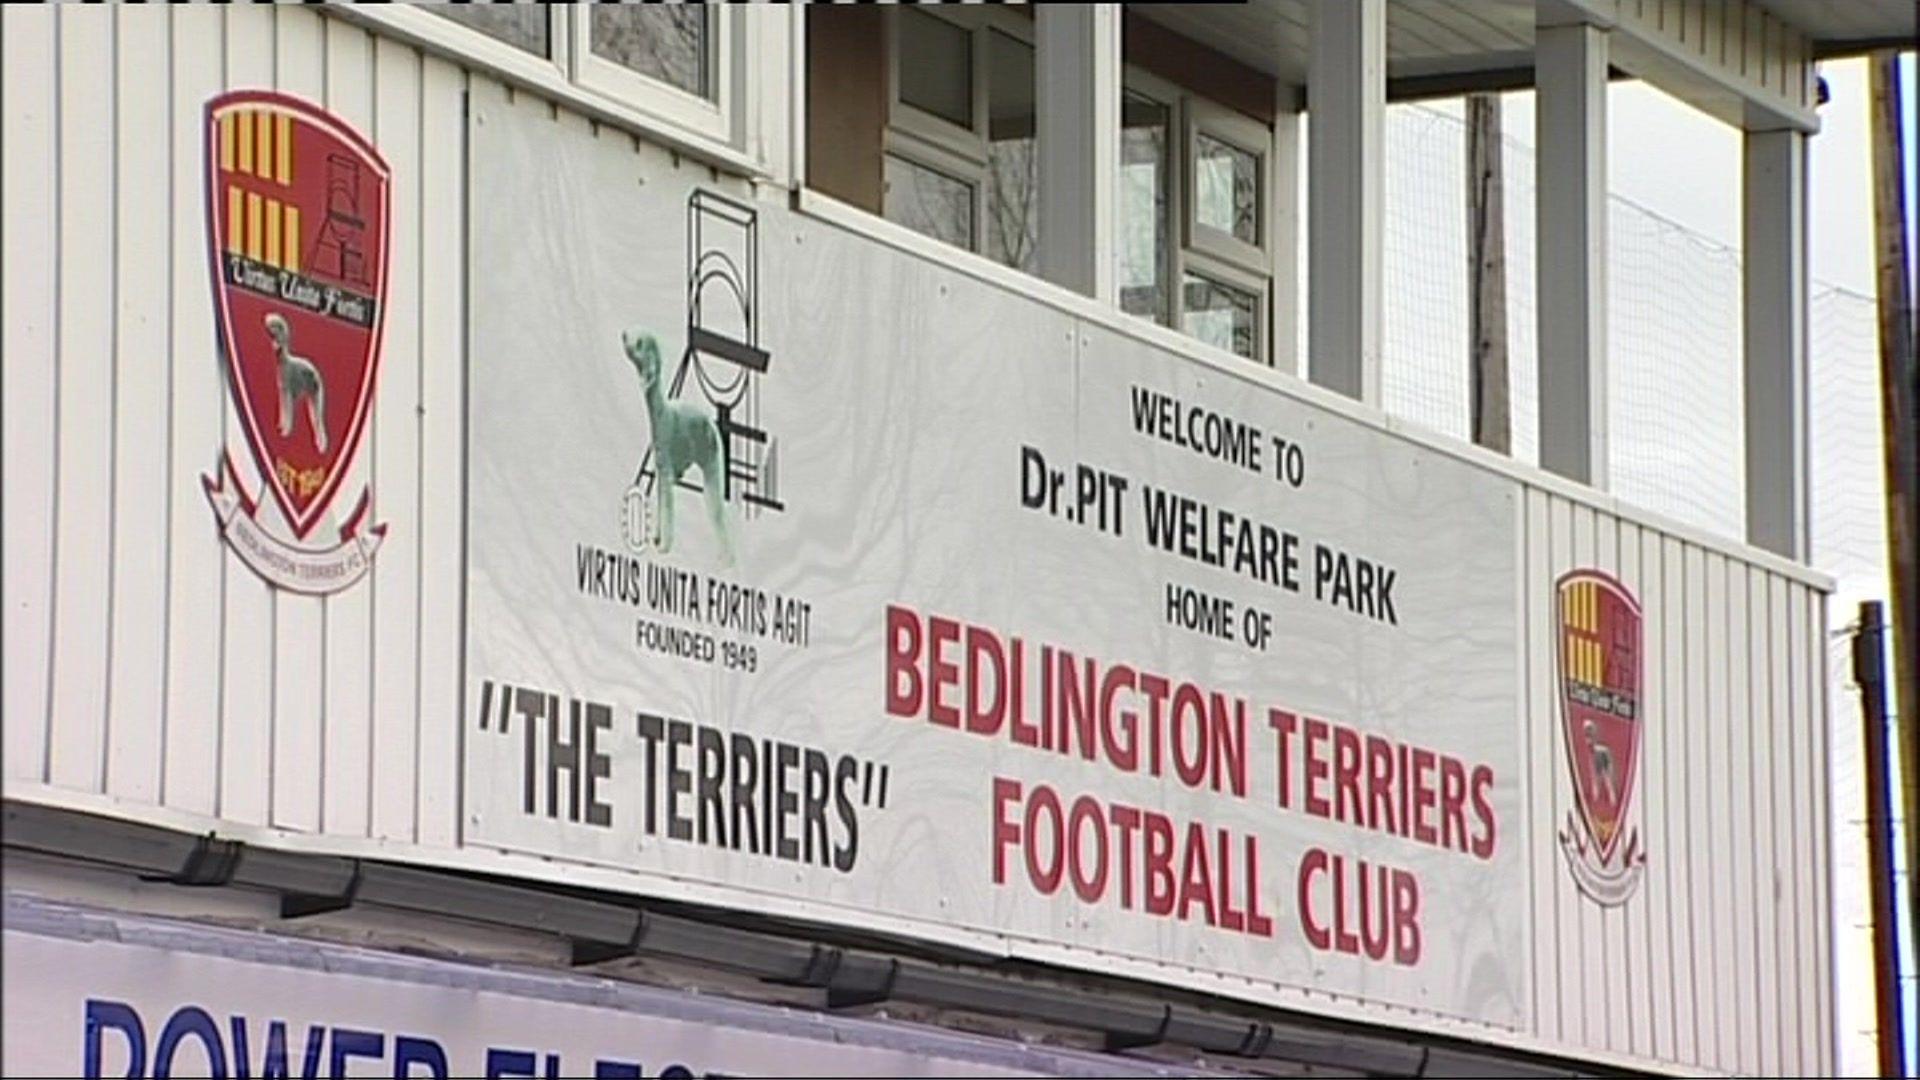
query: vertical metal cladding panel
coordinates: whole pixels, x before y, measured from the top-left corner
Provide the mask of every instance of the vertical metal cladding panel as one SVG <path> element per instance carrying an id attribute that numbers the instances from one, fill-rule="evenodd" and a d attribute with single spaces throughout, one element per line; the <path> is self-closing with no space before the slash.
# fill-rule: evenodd
<path id="1" fill-rule="evenodd" d="M 374 413 L 366 463 L 373 480 L 374 512 L 398 541 L 380 551 L 368 588 L 331 598 L 329 619 L 353 626 L 351 615 L 371 620 L 371 634 L 348 640 L 360 650 L 354 655 L 372 682 L 352 685 L 362 695 L 357 725 L 342 725 L 340 744 L 345 755 L 360 764 L 358 783 L 335 786 L 342 795 L 341 822 L 384 839 L 414 840 L 418 637 L 415 633 L 419 597 L 418 488 L 421 467 L 419 414 L 421 293 L 420 256 L 421 61 L 418 52 L 393 40 L 372 40 L 372 86 L 376 110 L 368 130 L 394 172 L 390 219 L 395 223 L 389 250 L 386 335 L 380 390 L 382 407 Z M 336 34 L 366 36 L 335 22 Z"/>
<path id="2" fill-rule="evenodd" d="M 114 255 L 112 285 L 113 356 L 110 571 L 111 580 L 105 789 L 115 797 L 144 804 L 158 801 L 164 702 L 168 518 L 167 447 L 167 251 L 170 210 L 166 180 L 169 147 L 167 120 L 168 62 L 165 13 L 149 7 L 113 7 L 115 70 L 111 90 L 114 117 L 112 162 Z"/>
<path id="3" fill-rule="evenodd" d="M 466 565 L 464 541 L 466 345 L 466 170 L 465 121 L 466 73 L 445 61 L 428 57 L 421 72 L 418 278 L 420 288 L 417 384 L 421 467 L 413 489 L 418 509 L 419 600 L 413 629 L 418 651 L 414 752 L 417 782 L 412 793 L 418 843 L 451 848 L 460 838 L 460 706 L 463 678 L 462 635 L 451 631 L 463 625 Z"/>
<path id="4" fill-rule="evenodd" d="M 1541 1036 L 1694 1067 L 1764 1074 L 1830 1072 L 1825 903 L 1824 723 L 1819 590 L 1771 569 L 1534 489 L 1527 494 L 1522 542 L 1532 595 L 1522 600 L 1527 629 L 1529 795 L 1534 841 L 1536 1028 Z M 1615 574 L 1643 605 L 1643 729 L 1635 796 L 1648 862 L 1640 887 L 1619 906 L 1600 906 L 1575 884 L 1557 839 L 1574 807 L 1560 712 L 1552 581 L 1576 565 Z"/>
<path id="5" fill-rule="evenodd" d="M 225 626 L 221 616 L 227 571 L 224 548 L 211 537 L 200 476 L 213 468 L 224 431 L 227 396 L 220 368 L 208 349 L 214 333 L 203 220 L 206 214 L 204 148 L 198 119 L 206 101 L 224 87 L 224 8 L 184 5 L 166 8 L 170 71 L 169 254 L 169 437 L 168 622 L 162 794 L 165 805 L 192 813 L 211 814 L 216 810 L 219 780 Z"/>
<path id="6" fill-rule="evenodd" d="M 1665 937 L 1652 939 L 1653 952 L 1663 956 L 1668 975 L 1670 1011 L 1655 1011 L 1671 1031 L 1663 1058 L 1689 1062 L 1698 1060 L 1698 972 L 1693 949 L 1697 902 L 1705 884 L 1696 881 L 1687 847 L 1695 792 L 1689 702 L 1691 675 L 1696 665 L 1688 634 L 1688 619 L 1692 597 L 1686 572 L 1688 558 L 1687 547 L 1676 538 L 1660 537 L 1662 579 L 1660 618 L 1663 651 L 1661 696 L 1657 699 L 1663 720 L 1652 733 L 1661 743 L 1665 768 L 1659 773 L 1649 772 L 1649 781 L 1663 790 L 1662 813 L 1650 829 L 1649 843 L 1657 843 L 1666 854 L 1668 871 L 1658 878 L 1659 894 L 1665 896 Z"/>
<path id="7" fill-rule="evenodd" d="M 1531 944 L 1536 1030 L 1542 1037 L 1554 1040 L 1567 1038 L 1558 943 L 1561 939 L 1556 891 L 1561 887 L 1561 869 L 1555 843 L 1557 796 L 1563 784 L 1556 726 L 1541 719 L 1555 715 L 1553 600 L 1550 590 L 1536 587 L 1521 589 L 1523 607 L 1522 629 L 1526 660 L 1527 760 L 1528 826 L 1531 836 L 1530 901 L 1535 914 L 1535 938 Z M 1554 497 L 1531 487 L 1525 492 L 1522 542 L 1526 556 L 1521 564 L 1530 583 L 1549 581 L 1553 578 L 1550 536 Z"/>
<path id="8" fill-rule="evenodd" d="M 283 719 L 276 715 L 279 639 L 278 603 L 274 591 L 228 548 L 222 545 L 224 565 L 222 691 L 219 721 L 220 760 L 218 814 L 231 820 L 254 825 L 267 825 L 279 756 L 275 751 L 275 736 Z M 225 8 L 225 88 L 276 86 L 276 9 Z M 220 445 L 237 450 L 247 444 L 244 424 L 225 390 L 224 373 L 220 384 L 225 428 Z M 201 274 L 186 284 L 206 295 L 208 272 L 203 264 Z M 207 247 L 204 222 L 191 238 L 204 254 Z M 197 347 L 218 349 L 211 332 Z M 318 762 L 305 762 L 304 768 L 317 768 Z"/>
<path id="9" fill-rule="evenodd" d="M 6 498 L 0 501 L 0 562 L 4 569 L 4 678 L 0 680 L 0 708 L 4 708 L 4 769 L 7 780 L 45 781 L 49 746 L 51 634 L 53 600 L 56 417 L 58 397 L 58 278 L 59 122 L 56 87 L 57 20 L 44 11 L 8 6 L 0 16 L 0 130 L 5 132 L 0 164 L 2 259 L 0 270 L 0 411 L 0 470 Z"/>
<path id="10" fill-rule="evenodd" d="M 1649 891 L 1644 884 L 1624 905 L 1604 911 L 1607 926 L 1609 1013 L 1609 1045 L 1619 1052 L 1647 1055 L 1644 1032 L 1649 1022 L 1641 993 L 1648 976 L 1642 943 L 1647 939 Z M 1639 527 L 1623 520 L 1612 520 L 1614 573 L 1645 606 L 1650 599 L 1640 568 Z M 1643 822 L 1648 809 L 1646 774 L 1651 772 L 1647 732 L 1643 728 L 1639 752 L 1636 802 Z M 1650 645 L 1643 617 L 1642 630 L 1642 718 L 1650 690 L 1648 677 Z"/>
<path id="11" fill-rule="evenodd" d="M 103 791 L 109 666 L 111 495 L 114 395 L 113 253 L 114 25 L 112 9 L 63 5 L 59 8 L 56 50 L 59 96 L 57 305 L 58 391 L 55 409 L 54 588 L 53 636 L 58 646 L 52 658 L 49 747 L 50 781 L 57 787 L 92 792 Z"/>
<path id="12" fill-rule="evenodd" d="M 407 840 L 426 832 L 445 847 L 456 837 L 461 445 L 464 72 L 399 43 L 301 8 L 8 9 L 5 16 L 5 449 L 6 771 L 11 778 L 254 824 L 366 837 L 379 810 L 379 836 Z M 201 485 L 225 445 L 244 455 L 245 438 L 221 369 L 209 279 L 203 110 L 214 95 L 232 88 L 274 88 L 320 102 L 369 135 L 401 168 L 388 340 L 373 420 L 353 471 L 374 484 L 378 515 L 400 539 L 376 560 L 375 581 L 328 600 L 272 591 L 217 539 Z M 430 593 L 439 636 L 425 644 L 418 616 Z M 424 730 L 442 761 L 424 762 L 417 744 Z M 429 540 L 420 527 L 427 513 L 439 516 Z"/>
<path id="13" fill-rule="evenodd" d="M 1734 1019 L 1733 1033 L 1736 1049 L 1728 1065 L 1745 1075 L 1757 1075 L 1760 1068 L 1758 1048 L 1760 1040 L 1754 985 L 1759 980 L 1755 952 L 1755 912 L 1751 814 L 1753 801 L 1752 745 L 1755 728 L 1753 684 L 1754 672 L 1750 653 L 1749 568 L 1738 560 L 1728 559 L 1726 604 L 1723 609 L 1726 626 L 1726 657 L 1729 695 L 1724 716 L 1727 728 L 1726 750 L 1719 766 L 1731 780 L 1731 801 L 1721 808 L 1730 842 L 1720 855 L 1731 872 L 1732 904 L 1729 934 L 1720 947 L 1732 954 L 1734 977 L 1728 1004 Z"/>
<path id="14" fill-rule="evenodd" d="M 1806 599 L 1809 642 L 1804 657 L 1814 703 L 1809 722 L 1804 726 L 1811 752 L 1807 756 L 1810 766 L 1812 793 L 1810 813 L 1823 825 L 1814 834 L 1815 856 L 1808 868 L 1816 883 L 1812 916 L 1816 943 L 1813 981 L 1818 1003 L 1818 1050 L 1822 1073 L 1833 1074 L 1836 1052 L 1833 999 L 1831 862 L 1832 858 L 1831 731 L 1831 704 L 1828 696 L 1830 684 L 1826 676 L 1827 596 L 1809 590 Z"/>
<path id="15" fill-rule="evenodd" d="M 357 705 L 327 697 L 325 676 L 331 653 L 364 650 L 365 624 L 344 627 L 346 634 L 360 631 L 354 646 L 328 635 L 326 615 L 333 599 L 275 590 L 277 626 L 273 641 L 275 672 L 271 753 L 270 825 L 303 832 L 320 830 L 322 779 L 346 763 L 329 759 L 324 729 L 330 712 L 365 714 L 364 693 Z M 335 56 L 336 44 L 329 32 L 330 22 L 303 8 L 275 8 L 270 33 L 275 70 L 271 86 L 341 111 L 338 100 L 365 108 L 367 71 L 355 56 Z M 339 683 L 351 682 L 352 656 L 346 656 Z M 343 118 L 360 127 L 365 117 L 348 115 Z M 363 442 L 358 461 L 363 463 L 370 449 Z M 356 463 L 347 483 L 365 467 Z"/>

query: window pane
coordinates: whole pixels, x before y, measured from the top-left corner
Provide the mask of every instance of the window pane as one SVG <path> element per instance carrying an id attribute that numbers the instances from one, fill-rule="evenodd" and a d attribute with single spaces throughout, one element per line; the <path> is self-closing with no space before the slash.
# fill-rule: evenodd
<path id="1" fill-rule="evenodd" d="M 900 10 L 900 46 L 899 71 L 901 101 L 969 129 L 973 126 L 972 38 L 970 32 L 949 22 L 906 6 Z"/>
<path id="2" fill-rule="evenodd" d="M 884 217 L 921 233 L 957 246 L 971 249 L 974 231 L 972 186 L 966 182 L 902 158 L 888 155 L 885 160 Z"/>
<path id="3" fill-rule="evenodd" d="M 985 245 L 987 255 L 1004 264 L 1028 272 L 1037 271 L 1038 201 L 1034 95 L 1034 48 L 997 30 L 990 34 L 989 71 L 989 143 L 988 200 Z"/>
<path id="4" fill-rule="evenodd" d="M 549 56 L 548 20 L 545 6 L 503 2 L 499 3 L 439 3 L 422 5 L 421 9 L 435 13 L 514 46 L 544 57 Z"/>
<path id="5" fill-rule="evenodd" d="M 1183 331 L 1195 338 L 1250 359 L 1256 359 L 1258 297 L 1254 294 L 1190 272 L 1184 279 L 1184 300 Z"/>
<path id="6" fill-rule="evenodd" d="M 1123 98 L 1119 208 L 1118 271 L 1121 308 L 1129 313 L 1170 325 L 1170 295 L 1167 282 L 1169 218 L 1168 185 L 1171 114 L 1168 106 L 1131 92 Z"/>
<path id="7" fill-rule="evenodd" d="M 592 52 L 641 74 L 658 79 L 690 93 L 710 98 L 708 31 L 707 9 L 701 4 L 592 4 L 589 33 Z"/>
<path id="8" fill-rule="evenodd" d="M 1258 159 L 1256 155 L 1203 134 L 1196 135 L 1196 166 L 1195 220 L 1251 244 L 1259 244 L 1258 194 Z"/>

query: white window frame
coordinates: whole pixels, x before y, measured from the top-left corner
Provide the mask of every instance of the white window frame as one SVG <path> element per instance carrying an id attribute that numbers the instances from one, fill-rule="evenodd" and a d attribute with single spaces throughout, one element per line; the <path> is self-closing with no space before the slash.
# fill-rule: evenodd
<path id="1" fill-rule="evenodd" d="M 1188 192 L 1196 191 L 1200 158 L 1197 142 L 1203 135 L 1253 155 L 1256 165 L 1255 212 L 1258 238 L 1254 244 L 1197 220 L 1197 199 L 1188 199 L 1182 210 L 1182 236 L 1187 247 L 1259 273 L 1271 264 L 1271 237 L 1272 133 L 1256 121 L 1210 101 L 1187 94 L 1182 140 L 1185 158 L 1183 174 Z"/>
<path id="2" fill-rule="evenodd" d="M 966 250 L 980 252 L 984 244 L 983 217 L 986 211 L 986 197 L 987 177 L 985 164 L 955 152 L 943 143 L 930 141 L 904 131 L 889 130 L 884 141 L 883 157 L 896 157 L 931 171 L 943 174 L 969 186 L 971 210 L 969 243 Z M 884 191 L 881 217 L 885 216 Z M 885 163 L 883 159 L 882 172 L 884 183 Z"/>
<path id="3" fill-rule="evenodd" d="M 1241 358 L 1264 365 L 1273 364 L 1271 299 L 1276 273 L 1272 254 L 1272 204 L 1274 150 L 1272 133 L 1257 121 L 1133 65 L 1123 65 L 1122 88 L 1170 107 L 1168 162 L 1168 268 L 1171 297 L 1170 328 L 1184 334 L 1185 304 L 1184 279 L 1189 271 L 1248 292 L 1257 299 L 1254 356 Z M 1197 137 L 1201 132 L 1254 154 L 1257 158 L 1259 247 L 1196 221 L 1196 203 L 1191 196 L 1197 181 Z"/>
<path id="4" fill-rule="evenodd" d="M 1176 85 L 1130 66 L 1123 66 L 1121 104 L 1124 128 L 1125 94 L 1130 92 L 1164 106 L 1169 112 L 1166 136 L 1166 171 L 1165 178 L 1167 215 L 1163 269 L 1166 275 L 1169 309 L 1165 312 L 1170 322 L 1163 324 L 1151 317 L 1147 320 L 1178 331 L 1182 304 L 1178 294 L 1182 263 L 1183 235 L 1179 221 L 1184 200 L 1183 156 L 1180 145 L 1183 120 L 1182 91 Z M 1115 226 L 1119 226 L 1120 208 L 1116 201 Z M 1116 241 L 1116 258 L 1119 249 Z"/>
<path id="5" fill-rule="evenodd" d="M 740 8 L 725 4 L 700 5 L 707 19 L 707 70 L 712 97 L 702 97 L 593 53 L 591 45 L 592 4 L 568 5 L 570 69 L 574 82 L 585 90 L 630 107 L 650 120 L 736 148 L 742 145 L 745 124 L 740 114 L 747 95 L 741 85 L 747 66 L 744 54 L 747 37 Z"/>
<path id="6" fill-rule="evenodd" d="M 547 4 L 550 55 L 544 58 L 412 4 L 328 4 L 321 5 L 319 13 L 389 35 L 462 66 L 549 97 L 595 120 L 614 124 L 713 166 L 762 181 L 779 175 L 780 167 L 761 137 L 766 126 L 758 114 L 770 104 L 784 110 L 791 87 L 786 72 L 803 73 L 803 62 L 788 54 L 773 60 L 748 50 L 778 43 L 781 35 L 743 16 L 746 5 L 714 5 L 725 47 L 717 56 L 713 84 L 720 101 L 709 102 L 605 60 L 600 62 L 626 78 L 600 80 L 591 86 L 582 80 L 580 58 L 585 5 Z M 751 70 L 748 59 L 760 59 L 763 70 Z M 803 119 L 804 112 L 796 108 L 794 119 Z"/>
<path id="7" fill-rule="evenodd" d="M 353 13 L 362 18 L 371 18 L 411 38 L 433 42 L 497 71 L 537 83 L 566 78 L 571 45 L 569 32 L 571 8 L 563 5 L 547 5 L 548 52 L 545 56 L 520 48 L 450 18 L 434 13 L 423 5 L 393 4 L 355 8 Z"/>
<path id="8" fill-rule="evenodd" d="M 900 88 L 900 22 L 905 9 L 899 5 L 888 5 L 886 15 L 888 109 L 883 152 L 968 183 L 972 190 L 972 238 L 967 250 L 988 258 L 986 226 L 990 181 L 990 104 L 988 80 L 992 32 L 998 31 L 1031 48 L 1036 48 L 1032 21 L 982 5 L 916 5 L 918 13 L 942 20 L 970 34 L 971 69 L 970 124 L 964 128 L 947 119 L 905 103 Z M 880 216 L 885 217 L 884 190 Z"/>
<path id="9" fill-rule="evenodd" d="M 1173 284 L 1176 300 L 1175 324 L 1174 329 L 1184 334 L 1184 316 L 1188 313 L 1184 293 L 1184 279 L 1189 273 L 1216 280 L 1223 284 L 1250 294 L 1254 300 L 1254 355 L 1242 359 L 1265 365 L 1271 364 L 1270 331 L 1269 325 L 1270 295 L 1273 284 L 1271 275 L 1250 270 L 1236 262 L 1218 258 L 1204 251 L 1189 249 L 1182 252 L 1178 261 L 1179 273 Z"/>

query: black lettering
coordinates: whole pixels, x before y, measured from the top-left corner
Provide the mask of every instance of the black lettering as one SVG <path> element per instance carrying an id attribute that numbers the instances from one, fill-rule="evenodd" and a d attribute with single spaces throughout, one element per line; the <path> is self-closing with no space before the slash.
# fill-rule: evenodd
<path id="1" fill-rule="evenodd" d="M 800 797 L 790 784 L 790 774 L 799 762 L 799 748 L 791 744 L 782 742 L 777 745 L 775 770 L 777 791 L 775 806 L 775 829 L 774 852 L 781 860 L 794 861 L 799 858 L 799 842 L 789 831 L 789 818 L 797 814 Z"/>
<path id="2" fill-rule="evenodd" d="M 587 823 L 608 828 L 611 824 L 611 806 L 600 800 L 597 791 L 598 781 L 610 777 L 610 757 L 598 749 L 600 731 L 612 729 L 612 710 L 608 705 L 589 702 L 586 707 L 587 725 L 585 735 L 585 750 L 586 764 L 584 781 Z"/>
<path id="3" fill-rule="evenodd" d="M 835 807 L 845 835 L 845 842 L 834 849 L 832 860 L 835 869 L 844 873 L 852 869 L 857 858 L 858 832 L 858 823 L 849 789 L 857 780 L 859 765 L 854 757 L 847 755 L 840 758 L 835 769 Z"/>
<path id="4" fill-rule="evenodd" d="M 722 787 L 725 782 L 726 748 L 722 734 L 714 728 L 702 726 L 698 731 L 699 742 L 698 757 L 698 839 L 700 843 L 709 843 L 709 818 L 712 818 L 711 842 L 725 846 L 727 835 L 726 815 L 722 803 Z"/>
<path id="5" fill-rule="evenodd" d="M 657 813 L 658 795 L 661 789 L 658 770 L 658 746 L 663 734 L 664 722 L 661 717 L 645 713 L 639 713 L 637 719 L 637 731 L 644 744 L 645 765 L 648 793 L 645 801 L 644 828 L 647 835 L 657 835 Z"/>
<path id="6" fill-rule="evenodd" d="M 691 746 L 693 734 L 692 725 L 682 720 L 672 720 L 668 722 L 667 741 L 667 812 L 669 837 L 678 840 L 690 840 L 693 833 L 692 820 L 682 812 L 680 797 L 691 793 L 693 780 L 691 770 L 681 757 L 681 748 Z"/>
<path id="7" fill-rule="evenodd" d="M 744 837 L 749 852 L 756 855 L 761 853 L 755 798 L 758 769 L 758 762 L 753 741 L 749 736 L 736 733 L 732 736 L 731 798 L 733 819 L 732 848 L 738 850 Z"/>

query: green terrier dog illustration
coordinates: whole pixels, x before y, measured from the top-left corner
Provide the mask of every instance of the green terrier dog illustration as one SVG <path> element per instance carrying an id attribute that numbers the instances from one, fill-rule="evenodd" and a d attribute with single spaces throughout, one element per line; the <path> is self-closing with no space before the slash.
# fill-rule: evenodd
<path id="1" fill-rule="evenodd" d="M 699 468 L 709 516 L 726 565 L 733 565 L 734 553 L 723 493 L 724 479 L 721 437 L 714 420 L 685 403 L 667 401 L 662 385 L 662 363 L 658 341 L 646 331 L 622 332 L 623 350 L 640 378 L 651 429 L 655 479 L 654 492 L 656 507 L 652 543 L 662 554 L 670 551 L 674 540 L 676 483 L 692 465 Z"/>

